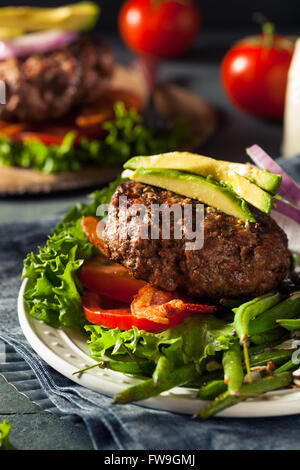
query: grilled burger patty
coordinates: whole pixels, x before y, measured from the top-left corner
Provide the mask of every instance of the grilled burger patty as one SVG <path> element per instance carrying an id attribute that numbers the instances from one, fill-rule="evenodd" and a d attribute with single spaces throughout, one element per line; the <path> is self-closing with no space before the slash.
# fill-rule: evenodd
<path id="1" fill-rule="evenodd" d="M 274 220 L 253 208 L 256 224 L 241 220 L 205 205 L 204 214 L 204 246 L 199 250 L 185 250 L 186 239 L 172 239 L 174 225 L 172 221 L 170 230 L 171 236 L 169 240 L 161 238 L 161 233 L 159 239 L 142 239 L 141 233 L 148 221 L 142 221 L 137 213 L 129 214 L 126 228 L 128 236 L 124 238 L 124 227 L 121 223 L 124 207 L 119 207 L 119 196 L 126 196 L 131 209 L 136 204 L 144 204 L 149 214 L 148 226 L 150 222 L 150 204 L 193 204 L 193 219 L 195 219 L 195 207 L 198 202 L 158 188 L 135 182 L 126 182 L 118 187 L 114 194 L 110 205 L 108 219 L 103 236 L 111 258 L 126 267 L 133 276 L 170 291 L 179 290 L 191 296 L 215 299 L 225 297 L 254 297 L 272 290 L 285 278 L 290 264 L 290 255 L 287 245 L 287 237 Z"/>
<path id="2" fill-rule="evenodd" d="M 114 69 L 114 59 L 111 50 L 105 43 L 92 39 L 87 36 L 81 36 L 79 39 L 69 45 L 53 51 L 42 54 L 36 54 L 21 58 L 15 57 L 0 61 L 0 79 L 6 84 L 6 105 L 0 105 L 0 119 L 30 122 L 40 122 L 53 120 L 66 115 L 75 107 L 91 103 L 99 98 L 106 87 Z"/>

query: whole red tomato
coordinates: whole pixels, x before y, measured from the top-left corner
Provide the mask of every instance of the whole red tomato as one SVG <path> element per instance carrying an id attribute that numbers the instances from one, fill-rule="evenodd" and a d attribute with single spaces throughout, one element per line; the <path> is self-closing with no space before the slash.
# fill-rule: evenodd
<path id="1" fill-rule="evenodd" d="M 262 34 L 251 38 L 245 39 L 239 42 L 227 53 L 222 62 L 221 69 L 221 76 L 223 84 L 228 96 L 234 104 L 250 114 L 267 119 L 278 120 L 283 117 L 288 72 L 293 52 L 294 46 L 292 42 L 283 36 Z"/>
<path id="2" fill-rule="evenodd" d="M 119 29 L 125 43 L 134 51 L 141 54 L 146 54 L 162 58 L 174 57 L 182 54 L 188 50 L 194 42 L 200 30 L 201 21 L 201 17 L 199 9 L 196 4 L 189 0 L 128 0 L 124 4 L 119 13 Z"/>

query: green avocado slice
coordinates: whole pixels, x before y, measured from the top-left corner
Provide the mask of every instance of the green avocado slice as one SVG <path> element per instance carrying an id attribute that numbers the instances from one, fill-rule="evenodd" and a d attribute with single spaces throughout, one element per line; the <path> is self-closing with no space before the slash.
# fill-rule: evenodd
<path id="1" fill-rule="evenodd" d="M 29 7 L 6 7 L 0 8 L 0 27 L 19 29 L 23 32 L 54 29 L 66 31 L 81 31 L 90 29 L 94 26 L 98 19 L 100 11 L 99 7 L 96 3 L 87 1 L 55 8 Z"/>
<path id="2" fill-rule="evenodd" d="M 282 176 L 277 174 L 272 173 L 267 170 L 263 170 L 256 167 L 252 166 L 248 163 L 244 164 L 229 162 L 224 162 L 232 169 L 236 172 L 242 176 L 251 180 L 258 186 L 264 190 L 274 195 L 276 194 L 280 186 L 282 180 Z"/>
<path id="3" fill-rule="evenodd" d="M 187 152 L 172 152 L 148 157 L 135 157 L 131 159 L 125 164 L 125 168 L 136 169 L 140 168 L 149 169 L 154 168 L 179 170 L 197 174 L 206 177 L 210 176 L 217 181 L 227 183 L 237 195 L 249 203 L 263 212 L 269 215 L 271 211 L 273 203 L 273 197 L 268 193 L 252 182 L 247 178 L 238 173 L 224 162 L 221 162 L 211 158 Z"/>
<path id="4" fill-rule="evenodd" d="M 135 181 L 166 189 L 189 198 L 198 200 L 205 204 L 213 207 L 225 213 L 233 216 L 237 218 L 256 222 L 246 202 L 242 199 L 238 197 L 228 188 L 220 185 L 207 178 L 192 174 L 174 170 L 158 169 L 146 169 L 140 168 L 134 171 L 126 170 L 121 175 Z"/>

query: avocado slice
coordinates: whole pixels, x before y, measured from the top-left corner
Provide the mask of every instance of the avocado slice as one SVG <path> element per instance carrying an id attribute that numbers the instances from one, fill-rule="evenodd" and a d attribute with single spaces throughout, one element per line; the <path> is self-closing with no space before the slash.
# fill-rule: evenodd
<path id="1" fill-rule="evenodd" d="M 78 31 L 91 29 L 97 21 L 99 16 L 100 10 L 99 6 L 93 2 L 79 2 L 79 3 L 53 8 L 27 7 L 8 7 L 0 8 L 0 27 L 18 29 L 23 32 L 53 29 L 68 31 Z"/>
<path id="2" fill-rule="evenodd" d="M 126 170 L 122 173 L 123 177 L 136 181 L 169 190 L 189 198 L 198 200 L 223 212 L 240 219 L 245 219 L 255 223 L 255 220 L 246 202 L 242 199 L 238 197 L 229 189 L 213 182 L 211 179 L 197 175 L 174 170 L 158 169 L 146 169 L 140 168 L 134 171 Z"/>
<path id="3" fill-rule="evenodd" d="M 23 34 L 23 31 L 20 29 L 16 28 L 12 28 L 0 27 L 0 40 L 3 40 L 17 37 Z"/>
<path id="4" fill-rule="evenodd" d="M 267 170 L 262 170 L 249 164 L 250 163 L 242 164 L 230 162 L 220 162 L 226 164 L 233 170 L 242 176 L 251 180 L 258 186 L 268 192 L 274 195 L 276 194 L 281 184 L 282 176 L 277 174 L 272 173 Z"/>
<path id="5" fill-rule="evenodd" d="M 271 211 L 273 203 L 273 197 L 248 179 L 242 176 L 227 165 L 226 162 L 220 162 L 212 158 L 186 152 L 172 152 L 148 157 L 135 157 L 131 159 L 125 164 L 125 168 L 129 168 L 133 169 L 144 168 L 174 169 L 188 172 L 198 174 L 204 177 L 210 176 L 217 181 L 226 183 L 231 186 L 232 190 L 240 197 L 244 199 L 256 208 L 269 215 Z"/>

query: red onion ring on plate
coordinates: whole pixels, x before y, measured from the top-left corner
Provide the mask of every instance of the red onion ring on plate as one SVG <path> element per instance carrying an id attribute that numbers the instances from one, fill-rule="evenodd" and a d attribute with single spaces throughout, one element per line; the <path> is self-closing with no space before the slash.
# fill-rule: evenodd
<path id="1" fill-rule="evenodd" d="M 293 220 L 299 224 L 300 224 L 300 210 L 286 202 L 281 200 L 276 200 L 278 199 L 274 198 L 274 203 L 273 210 L 282 214 Z"/>
<path id="2" fill-rule="evenodd" d="M 300 208 L 300 188 L 292 178 L 270 157 L 262 148 L 257 145 L 254 145 L 246 149 L 247 154 L 249 155 L 252 160 L 258 167 L 269 170 L 270 172 L 282 175 L 282 179 L 278 194 L 286 199 Z"/>
<path id="3" fill-rule="evenodd" d="M 39 32 L 23 35 L 13 39 L 0 41 L 0 60 L 4 60 L 10 57 L 22 57 L 34 54 L 42 53 L 63 47 L 73 42 L 78 38 L 79 34 L 75 32 L 66 32 L 58 30 L 50 30 L 43 32 Z"/>

